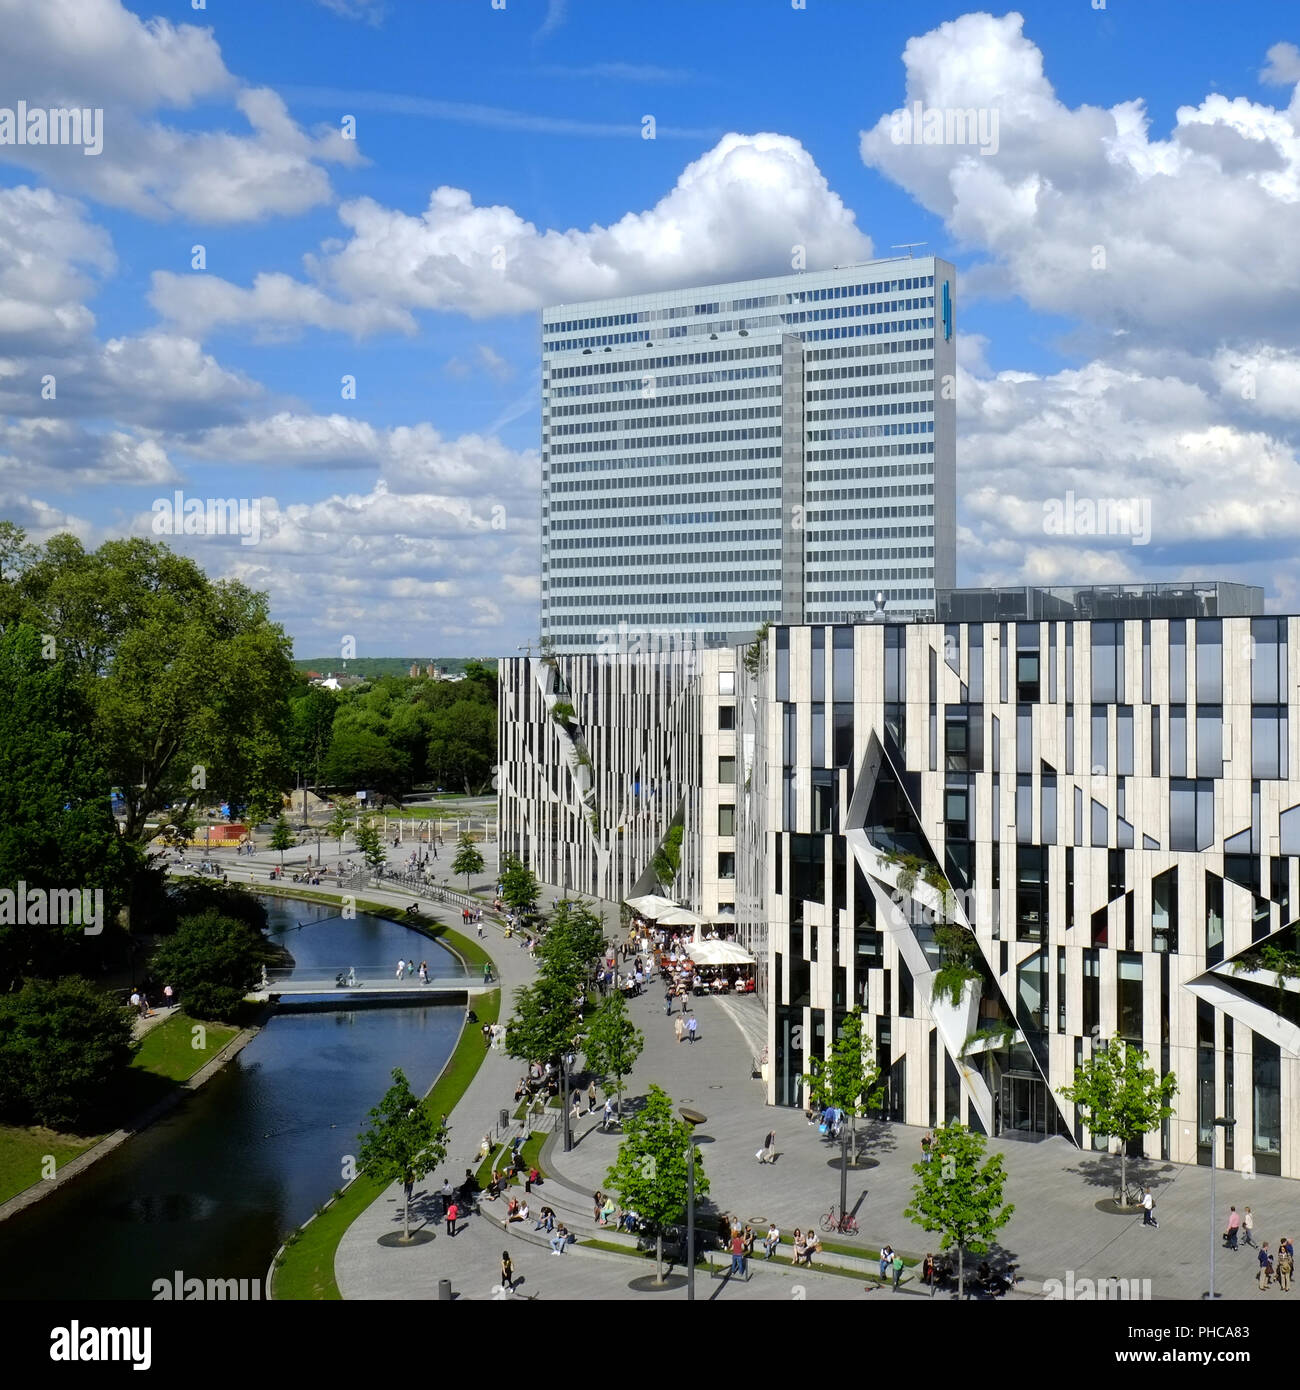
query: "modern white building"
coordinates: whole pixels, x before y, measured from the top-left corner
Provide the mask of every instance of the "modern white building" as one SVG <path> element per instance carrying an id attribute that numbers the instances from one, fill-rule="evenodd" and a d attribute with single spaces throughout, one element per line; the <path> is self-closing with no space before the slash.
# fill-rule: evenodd
<path id="1" fill-rule="evenodd" d="M 1300 1177 L 1300 650 L 1300 617 L 1264 616 L 1261 590 L 1214 584 L 941 592 L 936 621 L 776 625 L 759 647 L 697 652 L 688 672 L 649 658 L 559 657 L 577 722 L 595 721 L 591 747 L 624 749 L 614 758 L 592 756 L 591 780 L 602 788 L 595 815 L 556 814 L 555 802 L 574 800 L 547 734 L 557 721 L 529 691 L 531 731 L 505 728 L 525 715 L 518 691 L 547 683 L 538 658 L 506 662 L 502 760 L 520 804 L 502 794 L 503 845 L 535 850 L 534 869 L 553 882 L 556 845 L 577 890 L 617 899 L 658 887 L 650 870 L 657 842 L 674 823 L 684 827 L 680 866 L 669 890 L 679 901 L 734 930 L 755 955 L 769 1032 L 769 1101 L 798 1106 L 811 1056 L 825 1054 L 846 1011 L 860 1007 L 886 1079 L 886 1114 L 925 1127 L 956 1118 L 978 1129 L 1031 1140 L 1061 1133 L 1084 1147 L 1105 1147 L 1059 1094 L 1081 1062 L 1113 1038 L 1140 1044 L 1153 1067 L 1178 1079 L 1173 1118 L 1137 1147 L 1150 1157 Z M 1213 1150 L 1216 1115 L 1238 1122 Z"/>
<path id="2" fill-rule="evenodd" d="M 625 649 L 629 632 L 714 646 L 739 641 L 764 621 L 852 621 L 882 603 L 888 610 L 933 611 L 934 589 L 955 583 L 955 271 L 948 262 L 932 258 L 898 258 L 756 280 L 548 307 L 542 318 L 542 634 L 555 653 Z"/>

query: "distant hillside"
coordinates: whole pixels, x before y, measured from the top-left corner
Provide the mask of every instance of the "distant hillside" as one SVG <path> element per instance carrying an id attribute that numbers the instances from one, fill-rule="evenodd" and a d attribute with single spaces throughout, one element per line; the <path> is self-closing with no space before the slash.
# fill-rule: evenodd
<path id="1" fill-rule="evenodd" d="M 336 655 L 310 659 L 296 659 L 293 666 L 302 671 L 312 670 L 322 675 L 332 672 L 337 675 L 344 671 L 369 678 L 388 676 L 407 676 L 412 663 L 418 663 L 422 676 L 426 665 L 432 663 L 445 672 L 454 673 L 462 671 L 469 661 L 477 660 L 494 671 L 497 665 L 496 658 L 383 657 L 353 658 L 345 662 Z"/>

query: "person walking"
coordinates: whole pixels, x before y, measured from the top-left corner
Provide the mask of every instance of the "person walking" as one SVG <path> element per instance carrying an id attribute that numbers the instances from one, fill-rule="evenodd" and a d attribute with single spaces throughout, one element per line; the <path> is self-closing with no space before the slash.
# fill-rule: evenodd
<path id="1" fill-rule="evenodd" d="M 674 1022 L 674 1032 L 678 1045 L 682 1041 L 685 1034 L 685 1024 L 681 1015 L 678 1015 Z M 133 1004 L 136 1000 L 133 996 Z"/>
<path id="2" fill-rule="evenodd" d="M 732 1259 L 729 1274 L 744 1276 L 744 1246 L 743 1235 L 739 1230 L 733 1229 L 730 1245 Z"/>
<path id="3" fill-rule="evenodd" d="M 1154 1215 L 1154 1200 L 1150 1187 L 1144 1187 L 1142 1203 L 1143 1211 L 1143 1225 L 1158 1229 L 1158 1222 Z"/>
<path id="4" fill-rule="evenodd" d="M 892 1262 L 893 1282 L 893 1291 L 897 1292 L 900 1286 L 902 1275 L 904 1271 L 904 1262 L 901 1253 L 895 1252 Z"/>
<path id="5" fill-rule="evenodd" d="M 762 1147 L 758 1155 L 758 1162 L 765 1164 L 774 1162 L 775 1158 L 774 1152 L 775 1138 L 775 1131 L 769 1131 L 766 1136 Z"/>
<path id="6" fill-rule="evenodd" d="M 693 1044 L 697 1036 L 697 1020 L 693 1013 L 692 1013 L 688 1021 L 687 1030 L 689 1042 Z"/>
<path id="7" fill-rule="evenodd" d="M 1293 1256 L 1288 1238 L 1284 1236 L 1279 1243 L 1276 1261 L 1277 1276 L 1282 1292 L 1289 1292 L 1291 1279 L 1294 1267 Z"/>
<path id="8" fill-rule="evenodd" d="M 448 1236 L 453 1237 L 456 1235 L 456 1225 L 459 1215 L 459 1207 L 454 1199 L 447 1205 L 446 1212 L 446 1230 Z"/>
<path id="9" fill-rule="evenodd" d="M 485 962 L 483 969 L 483 980 L 484 984 L 490 983 L 492 980 L 492 970 L 490 962 Z"/>
<path id="10" fill-rule="evenodd" d="M 170 984 L 164 985 L 163 996 L 164 994 L 165 1007 L 171 1007 L 174 1001 L 174 993 Z"/>
<path id="11" fill-rule="evenodd" d="M 1269 1242 L 1264 1242 L 1258 1249 L 1258 1263 L 1259 1267 L 1258 1286 L 1261 1291 L 1265 1291 L 1273 1279 L 1274 1273 L 1273 1258 L 1269 1251 Z"/>
<path id="12" fill-rule="evenodd" d="M 1241 1226 L 1242 1240 L 1245 1245 L 1258 1248 L 1253 1237 L 1254 1220 L 1251 1207 L 1246 1206 L 1242 1215 Z"/>
<path id="13" fill-rule="evenodd" d="M 406 963 L 404 958 L 399 958 L 394 978 L 401 979 L 404 973 Z"/>
<path id="14" fill-rule="evenodd" d="M 589 1084 L 587 1093 L 588 1099 L 588 1114 L 594 1113 L 597 1105 L 597 1092 L 595 1082 L 593 1079 Z"/>
<path id="15" fill-rule="evenodd" d="M 672 992 L 670 988 L 665 990 L 665 1016 L 671 1016 L 672 1010 L 672 1001 L 673 997 Z"/>
<path id="16" fill-rule="evenodd" d="M 1226 1248 L 1235 1251 L 1239 1248 L 1238 1243 L 1239 1229 L 1241 1225 L 1241 1216 L 1234 1204 L 1230 1209 L 1225 1238 Z"/>
<path id="17" fill-rule="evenodd" d="M 427 962 L 422 960 L 419 967 L 419 980 L 422 985 L 427 985 L 428 981 L 428 975 Z"/>

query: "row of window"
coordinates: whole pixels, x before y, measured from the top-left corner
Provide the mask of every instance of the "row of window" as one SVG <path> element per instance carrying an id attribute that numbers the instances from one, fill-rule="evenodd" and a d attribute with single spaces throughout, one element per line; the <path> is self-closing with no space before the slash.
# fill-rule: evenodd
<path id="1" fill-rule="evenodd" d="M 658 390 L 669 387 L 710 385 L 745 380 L 771 380 L 780 378 L 782 370 L 780 364 L 761 365 L 661 376 L 650 375 L 612 380 L 584 380 L 580 384 L 568 386 L 550 386 L 545 367 L 543 373 L 543 411 L 551 400 L 611 394 L 624 394 L 650 400 Z M 630 365 L 622 361 L 616 365 L 619 371 L 626 372 Z"/>
<path id="2" fill-rule="evenodd" d="M 554 571 L 576 568 L 590 574 L 597 566 L 601 570 L 616 568 L 640 567 L 658 562 L 662 557 L 632 555 L 603 557 L 595 561 L 586 557 L 569 559 L 555 558 L 543 562 L 543 571 L 549 566 Z M 779 547 L 770 549 L 747 549 L 746 556 L 749 563 L 756 566 L 766 562 L 780 562 L 781 552 Z M 606 582 L 622 585 L 641 582 L 640 577 L 619 575 L 606 578 L 596 573 L 591 582 L 597 586 Z M 699 544 L 698 538 L 692 537 L 692 544 Z"/>
<path id="3" fill-rule="evenodd" d="M 879 336 L 934 328 L 934 318 L 882 321 L 844 327 L 804 330 L 801 336 L 805 342 L 838 340 L 863 336 Z"/>
<path id="4" fill-rule="evenodd" d="M 755 407 L 742 406 L 681 414 L 673 413 L 655 416 L 631 416 L 625 419 L 585 421 L 556 426 L 549 431 L 551 438 L 641 429 L 669 428 L 695 424 L 725 423 L 730 421 L 760 419 L 769 420 L 780 415 L 779 401 L 771 405 Z"/>
<path id="5" fill-rule="evenodd" d="M 866 518 L 932 517 L 934 509 L 932 504 L 917 504 L 875 507 L 822 509 L 808 512 L 806 517 L 810 522 L 823 524 L 832 521 L 854 521 Z M 858 533 L 865 539 L 873 538 L 870 532 L 865 531 Z"/>
<path id="6" fill-rule="evenodd" d="M 933 477 L 934 471 L 933 459 L 915 462 L 875 466 L 805 470 L 805 483 L 815 483 L 876 478 L 918 476 Z"/>
<path id="7" fill-rule="evenodd" d="M 934 403 L 929 398 L 907 401 L 894 401 L 883 405 L 839 407 L 807 411 L 805 418 L 809 421 L 873 418 L 906 414 L 933 413 Z"/>
<path id="8" fill-rule="evenodd" d="M 855 356 L 869 350 L 873 354 L 891 350 L 891 355 L 883 362 L 865 362 L 850 366 L 811 368 L 805 369 L 804 380 L 807 387 L 820 382 L 852 380 L 871 377 L 927 374 L 932 389 L 933 385 L 934 358 L 901 358 L 892 354 L 892 350 L 901 345 L 873 345 L 830 352 L 836 358 Z M 893 383 L 900 390 L 911 389 L 909 382 Z M 808 358 L 828 356 L 826 349 L 814 354 L 809 352 Z M 815 398 L 817 390 L 828 388 L 817 388 L 809 394 Z"/>
<path id="9" fill-rule="evenodd" d="M 645 547 L 666 546 L 679 548 L 685 544 L 701 546 L 733 546 L 739 542 L 772 542 L 781 540 L 781 527 L 763 528 L 735 528 L 710 532 L 694 533 L 687 537 L 652 534 L 621 536 L 582 537 L 552 540 L 549 547 L 556 550 L 605 549 L 612 547 Z M 650 556 L 650 562 L 662 564 L 667 556 Z M 600 563 L 611 564 L 617 561 L 602 559 Z M 637 563 L 645 563 L 645 557 L 637 557 Z"/>
<path id="10" fill-rule="evenodd" d="M 807 595 L 808 601 L 827 602 L 842 602 L 874 600 L 875 586 L 880 582 L 928 578 L 931 572 L 928 567 L 905 567 L 866 571 L 858 575 L 848 575 L 844 577 L 856 581 L 860 589 L 830 591 L 819 589 L 810 589 Z M 819 576 L 820 579 L 828 579 L 832 576 Z"/>
<path id="11" fill-rule="evenodd" d="M 702 634 L 702 640 L 708 643 L 721 643 L 731 632 L 772 620 L 772 610 L 755 609 L 728 613 L 674 613 L 637 616 L 639 621 L 643 616 L 647 625 L 702 626 L 707 623 L 727 625 L 724 630 Z M 564 633 L 564 643 L 573 648 L 597 646 L 608 637 L 609 628 L 594 628 L 588 631 Z M 580 615 L 569 617 L 557 615 L 549 626 L 559 629 L 600 620 L 591 615 Z"/>
<path id="12" fill-rule="evenodd" d="M 551 380 L 572 380 L 591 375 L 619 374 L 624 375 L 638 371 L 651 372 L 669 368 L 695 366 L 779 356 L 782 351 L 780 343 L 749 346 L 735 345 L 720 349 L 711 349 L 685 353 L 648 356 L 643 361 L 630 361 L 623 359 L 612 362 L 597 362 L 550 368 Z"/>
<path id="13" fill-rule="evenodd" d="M 643 505 L 648 506 L 665 505 L 682 500 L 684 488 L 676 488 L 671 495 L 619 495 L 607 497 L 583 497 L 566 501 L 555 501 L 550 504 L 550 513 L 611 509 Z M 782 489 L 778 486 L 766 487 L 736 487 L 731 489 L 693 492 L 689 495 L 693 503 L 726 503 L 735 501 L 780 499 Z"/>
<path id="14" fill-rule="evenodd" d="M 678 468 L 713 463 L 724 463 L 743 460 L 780 459 L 782 450 L 778 447 L 752 447 L 724 450 L 709 450 L 673 455 L 631 456 L 609 459 L 582 459 L 555 463 L 550 471 L 556 475 L 594 471 L 632 470 L 656 467 Z"/>
<path id="15" fill-rule="evenodd" d="M 884 601 L 886 606 L 922 605 L 932 607 L 935 595 L 932 586 L 918 588 L 890 589 L 884 590 Z M 865 621 L 867 615 L 864 609 L 842 610 L 810 610 L 808 621 L 827 624 L 846 623 L 857 623 Z"/>
<path id="16" fill-rule="evenodd" d="M 726 470 L 712 470 L 686 474 L 677 473 L 631 479 L 610 478 L 584 479 L 552 484 L 548 490 L 552 495 L 576 492 L 586 493 L 630 487 L 672 487 L 675 491 L 688 486 L 747 482 L 779 479 L 781 471 L 778 467 L 765 468 L 745 468 Z"/>
<path id="17" fill-rule="evenodd" d="M 738 387 L 722 390 L 687 392 L 676 394 L 660 394 L 653 384 L 645 385 L 627 400 L 584 401 L 576 404 L 550 407 L 546 412 L 552 419 L 576 415 L 610 413 L 639 407 L 643 408 L 650 402 L 661 408 L 719 403 L 745 400 L 780 399 L 780 383 L 753 387 Z"/>
<path id="18" fill-rule="evenodd" d="M 883 425 L 865 425 L 819 430 L 806 430 L 805 436 L 810 445 L 835 440 L 858 439 L 915 435 L 933 435 L 936 423 L 932 420 Z M 819 456 L 827 457 L 823 451 Z"/>
<path id="19" fill-rule="evenodd" d="M 641 594 L 626 596 L 624 600 L 629 606 L 629 612 L 643 613 L 649 611 L 647 605 L 656 605 L 671 608 L 687 602 L 719 604 L 724 603 L 769 602 L 778 608 L 781 598 L 778 578 L 778 587 L 765 593 L 759 585 L 746 585 L 744 590 L 679 593 Z M 590 609 L 593 605 L 591 596 L 580 595 L 572 597 L 550 597 L 548 607 L 552 609 L 569 608 Z M 608 607 L 602 598 L 601 608 Z M 635 602 L 636 608 L 630 607 Z"/>
<path id="20" fill-rule="evenodd" d="M 823 531 L 815 538 L 821 541 L 878 540 L 891 537 L 908 538 L 933 536 L 933 524 L 877 528 L 847 528 Z M 808 621 L 831 622 L 835 619 L 814 619 L 810 617 Z"/>
<path id="21" fill-rule="evenodd" d="M 803 356 L 805 363 L 859 359 L 885 355 L 896 357 L 909 352 L 934 352 L 933 339 L 926 337 L 892 343 L 874 344 L 866 343 L 826 348 L 805 348 Z M 820 369 L 808 371 L 808 380 L 819 379 Z M 933 367 L 933 358 L 929 358 L 929 365 Z"/>
<path id="22" fill-rule="evenodd" d="M 909 571 L 905 576 L 868 568 L 849 570 L 833 570 L 813 569 L 810 564 L 805 571 L 806 582 L 810 584 L 829 583 L 850 583 L 869 584 L 881 579 L 905 577 L 929 576 L 930 568 L 915 572 Z M 903 546 L 885 553 L 878 549 L 863 553 L 875 564 L 896 559 L 923 559 L 932 556 L 933 547 L 917 546 Z M 833 595 L 818 594 L 824 599 Z"/>
<path id="23" fill-rule="evenodd" d="M 678 526 L 724 524 L 735 522 L 780 519 L 780 508 L 763 508 L 751 507 L 726 510 L 693 511 L 676 513 L 658 512 L 637 516 L 589 517 L 567 521 L 552 521 L 550 527 L 552 531 L 643 528 L 647 531 Z"/>
<path id="24" fill-rule="evenodd" d="M 904 496 L 933 496 L 934 490 L 933 483 L 917 483 L 915 484 L 898 484 L 890 487 L 824 488 L 811 489 L 805 494 L 806 502 L 840 500 L 850 500 Z"/>
<path id="25" fill-rule="evenodd" d="M 684 570 L 665 575 L 661 573 L 620 576 L 615 579 L 605 576 L 584 575 L 551 580 L 551 591 L 594 588 L 609 588 L 612 602 L 620 590 L 654 585 L 695 586 L 735 579 L 734 570 L 724 573 Z M 752 582 L 756 589 L 766 584 L 776 584 L 778 597 L 781 575 L 779 569 L 771 571 L 754 570 L 747 574 L 746 583 Z M 653 596 L 637 595 L 643 601 Z"/>
<path id="26" fill-rule="evenodd" d="M 663 447 L 684 447 L 751 440 L 780 438 L 781 430 L 779 424 L 766 427 L 757 427 L 704 431 L 623 439 L 614 438 L 585 441 L 580 443 L 551 445 L 550 454 L 555 457 L 600 452 L 620 452 Z"/>
<path id="27" fill-rule="evenodd" d="M 809 449 L 805 457 L 808 464 L 843 460 L 933 454 L 934 448 L 933 440 L 922 442 L 887 445 L 842 446 L 830 448 Z"/>
<path id="28" fill-rule="evenodd" d="M 874 385 L 862 384 L 806 390 L 804 395 L 805 403 L 826 401 L 915 394 L 933 398 L 935 386 L 933 377 L 920 377 L 914 380 L 881 383 Z M 818 418 L 817 412 L 812 412 L 813 418 Z"/>

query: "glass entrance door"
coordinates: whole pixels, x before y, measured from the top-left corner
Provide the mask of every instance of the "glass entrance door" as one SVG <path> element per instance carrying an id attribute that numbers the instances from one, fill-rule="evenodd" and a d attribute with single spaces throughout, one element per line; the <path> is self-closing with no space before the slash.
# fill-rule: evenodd
<path id="1" fill-rule="evenodd" d="M 1001 1077 L 1001 1132 L 1005 1137 L 1035 1140 L 1046 1137 L 1049 1102 L 1041 1076 L 1022 1073 L 1008 1072 Z"/>

